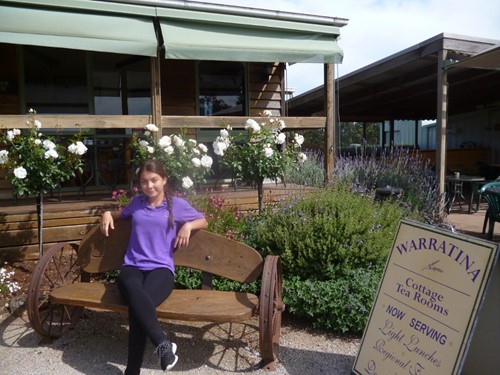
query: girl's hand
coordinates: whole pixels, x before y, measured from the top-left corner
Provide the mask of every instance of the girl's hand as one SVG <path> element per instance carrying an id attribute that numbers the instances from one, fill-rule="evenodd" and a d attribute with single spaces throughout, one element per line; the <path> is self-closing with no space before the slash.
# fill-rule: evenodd
<path id="1" fill-rule="evenodd" d="M 109 229 L 114 229 L 114 220 L 112 215 L 110 211 L 105 211 L 101 216 L 101 221 L 100 228 L 102 233 L 107 237 L 109 237 Z"/>
<path id="2" fill-rule="evenodd" d="M 192 226 L 190 222 L 188 222 L 183 225 L 178 232 L 175 241 L 174 245 L 174 249 L 175 249 L 188 246 L 190 237 L 191 236 Z"/>

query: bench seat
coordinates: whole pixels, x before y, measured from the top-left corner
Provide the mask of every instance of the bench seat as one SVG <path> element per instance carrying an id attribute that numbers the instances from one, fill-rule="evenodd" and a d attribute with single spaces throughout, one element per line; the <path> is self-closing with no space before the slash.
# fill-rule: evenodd
<path id="1" fill-rule="evenodd" d="M 188 290 L 174 289 L 171 295 L 161 304 L 157 308 L 158 318 L 190 321 L 225 322 L 238 322 L 250 319 L 255 315 L 258 307 L 259 300 L 257 296 L 251 293 L 208 290 Z M 119 291 L 116 284 L 90 283 L 76 283 L 63 286 L 52 291 L 50 298 L 53 303 L 85 307 L 91 307 L 120 312 L 127 312 L 128 308 Z"/>
<path id="2" fill-rule="evenodd" d="M 244 322 L 258 315 L 259 325 L 259 347 L 262 359 L 260 366 L 274 370 L 281 326 L 281 315 L 285 308 L 282 299 L 281 261 L 278 255 L 267 255 L 264 260 L 259 252 L 247 245 L 200 229 L 191 235 L 189 245 L 174 252 L 175 266 L 200 271 L 201 290 L 174 289 L 169 297 L 156 308 L 158 317 L 162 319 L 222 323 Z M 128 308 L 118 289 L 117 283 L 104 283 L 101 277 L 92 278 L 92 275 L 101 275 L 121 268 L 130 236 L 131 220 L 118 220 L 109 236 L 102 234 L 99 227 L 94 227 L 79 243 L 63 242 L 52 245 L 36 264 L 28 290 L 27 303 L 28 316 L 33 329 L 48 340 L 59 337 L 76 325 L 85 308 L 93 308 L 127 314 Z M 260 289 L 259 296 L 245 291 L 235 292 L 212 290 L 213 277 L 219 277 L 243 284 L 258 282 Z"/>

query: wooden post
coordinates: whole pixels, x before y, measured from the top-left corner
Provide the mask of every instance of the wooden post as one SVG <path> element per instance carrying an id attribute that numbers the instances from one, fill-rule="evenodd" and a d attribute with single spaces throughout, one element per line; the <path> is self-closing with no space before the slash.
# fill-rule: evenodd
<path id="1" fill-rule="evenodd" d="M 162 114 L 161 101 L 161 86 L 160 63 L 160 57 L 151 57 L 151 87 L 152 109 L 152 123 L 156 124 L 160 129 L 159 133 L 161 136 L 162 132 L 161 115 Z"/>
<path id="2" fill-rule="evenodd" d="M 447 56 L 447 50 L 440 50 L 438 53 L 437 76 L 437 119 L 436 162 L 436 178 L 438 183 L 439 193 L 440 197 L 444 196 L 445 190 L 446 153 L 446 138 L 447 116 L 447 107 L 448 97 L 447 93 L 448 89 L 447 76 L 447 71 L 444 69 Z M 444 217 L 445 204 L 444 200 L 440 199 L 439 216 Z"/>
<path id="3" fill-rule="evenodd" d="M 38 242 L 39 254 L 39 258 L 41 258 L 43 254 L 43 192 L 44 191 L 40 190 L 36 198 L 37 217 L 38 231 Z"/>
<path id="4" fill-rule="evenodd" d="M 335 92 L 334 87 L 334 65 L 330 63 L 331 64 L 325 64 L 324 68 L 325 106 L 326 121 L 325 128 L 325 151 L 324 155 L 325 159 L 325 184 L 331 184 L 334 165 L 334 160 L 337 150 L 335 145 L 337 140 L 336 133 L 336 123 L 334 113 Z"/>

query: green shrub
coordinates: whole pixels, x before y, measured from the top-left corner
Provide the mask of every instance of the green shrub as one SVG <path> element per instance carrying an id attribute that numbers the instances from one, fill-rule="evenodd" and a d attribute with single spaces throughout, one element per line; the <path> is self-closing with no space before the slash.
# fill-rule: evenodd
<path id="1" fill-rule="evenodd" d="M 175 288 L 182 289 L 200 289 L 202 285 L 202 272 L 198 270 L 187 267 L 183 267 L 177 266 L 176 269 L 175 284 Z M 258 294 L 260 290 L 260 280 L 252 283 L 245 284 L 222 277 L 216 276 L 214 274 L 212 282 L 212 288 L 215 290 L 239 292 L 245 292 Z"/>
<path id="2" fill-rule="evenodd" d="M 333 280 L 322 281 L 316 280 L 302 280 L 295 276 L 284 279 L 284 300 L 287 311 L 297 317 L 304 318 L 312 322 L 315 327 L 329 328 L 336 331 L 357 333 L 363 331 L 380 281 L 381 272 L 373 268 L 349 270 L 344 277 Z"/>
<path id="3" fill-rule="evenodd" d="M 202 284 L 202 280 L 201 271 L 189 268 L 190 267 L 184 267 L 176 266 L 175 269 L 176 273 L 175 274 L 175 279 L 174 287 L 180 289 L 200 289 Z"/>
<path id="4" fill-rule="evenodd" d="M 341 185 L 337 185 L 330 188 L 311 193 L 282 204 L 272 210 L 267 211 L 252 220 L 251 227 L 245 240 L 264 254 L 275 254 L 281 256 L 284 272 L 299 277 L 304 280 L 330 280 L 345 276 L 347 270 L 383 265 L 391 245 L 400 219 L 411 214 L 404 207 L 395 202 L 386 202 L 379 204 L 369 197 L 353 193 Z"/>

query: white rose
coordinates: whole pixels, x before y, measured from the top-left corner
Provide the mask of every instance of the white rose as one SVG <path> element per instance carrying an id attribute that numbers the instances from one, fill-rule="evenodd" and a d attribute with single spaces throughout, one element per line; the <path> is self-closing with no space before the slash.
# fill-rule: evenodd
<path id="1" fill-rule="evenodd" d="M 188 189 L 192 187 L 193 185 L 193 181 L 188 177 L 183 177 L 182 180 L 182 186 L 184 189 Z"/>
<path id="2" fill-rule="evenodd" d="M 4 164 L 8 159 L 8 151 L 6 150 L 0 150 L 0 164 Z"/>
<path id="3" fill-rule="evenodd" d="M 204 155 L 201 159 L 201 165 L 206 168 L 211 168 L 213 161 L 212 157 L 208 156 L 209 155 Z"/>
<path id="4" fill-rule="evenodd" d="M 279 130 L 284 130 L 282 129 L 286 128 L 286 126 L 284 120 L 279 120 L 278 122 L 279 126 Z"/>
<path id="5" fill-rule="evenodd" d="M 10 131 L 7 131 L 7 140 L 12 142 L 15 137 L 15 135 L 13 131 L 12 130 L 8 130 Z"/>
<path id="6" fill-rule="evenodd" d="M 158 132 L 159 128 L 154 124 L 147 124 L 145 127 L 146 130 L 152 132 Z"/>
<path id="7" fill-rule="evenodd" d="M 163 137 L 159 139 L 158 143 L 161 147 L 165 148 L 164 147 L 170 146 L 172 142 L 170 136 L 163 136 Z"/>
<path id="8" fill-rule="evenodd" d="M 155 153 L 154 152 L 154 147 L 150 146 L 147 147 L 147 152 L 151 154 Z"/>
<path id="9" fill-rule="evenodd" d="M 34 140 L 34 143 L 37 145 L 41 145 L 42 141 L 41 140 L 37 138 L 37 139 Z"/>
<path id="10" fill-rule="evenodd" d="M 227 148 L 228 147 L 226 143 L 222 141 L 218 140 L 217 140 L 213 142 L 213 145 L 214 153 L 219 156 L 223 156 L 224 154 L 224 152 Z"/>
<path id="11" fill-rule="evenodd" d="M 42 123 L 38 120 L 36 120 L 35 119 L 34 124 L 37 129 L 40 129 L 42 127 Z"/>
<path id="12" fill-rule="evenodd" d="M 198 147 L 203 153 L 207 153 L 208 151 L 208 150 L 207 146 L 202 143 L 201 142 L 198 146 Z"/>
<path id="13" fill-rule="evenodd" d="M 139 143 L 140 146 L 143 147 L 147 147 L 149 146 L 149 142 L 148 142 L 144 140 L 140 140 Z"/>
<path id="14" fill-rule="evenodd" d="M 276 138 L 276 143 L 282 145 L 280 144 L 284 144 L 286 140 L 286 134 L 284 133 L 279 133 Z"/>
<path id="15" fill-rule="evenodd" d="M 78 155 L 82 155 L 86 153 L 88 150 L 88 149 L 83 142 L 79 141 L 77 141 L 77 153 Z"/>
<path id="16" fill-rule="evenodd" d="M 170 145 L 166 147 L 162 150 L 168 155 L 172 155 L 174 153 L 174 149 L 173 146 Z"/>
<path id="17" fill-rule="evenodd" d="M 13 172 L 16 178 L 21 179 L 22 179 L 26 178 L 27 174 L 27 170 L 22 167 L 16 167 Z"/>
<path id="18" fill-rule="evenodd" d="M 260 125 L 254 120 L 252 119 L 248 119 L 245 123 L 245 129 L 247 130 L 251 129 L 254 133 L 259 133 L 261 129 Z"/>
<path id="19" fill-rule="evenodd" d="M 226 138 L 229 136 L 229 132 L 225 129 L 221 129 L 220 132 L 220 136 Z"/>
<path id="20" fill-rule="evenodd" d="M 69 145 L 68 147 L 68 151 L 71 153 L 79 155 L 82 155 L 86 153 L 88 149 L 87 148 L 81 141 L 77 141 L 77 143 Z"/>
<path id="21" fill-rule="evenodd" d="M 48 150 L 54 149 L 57 146 L 54 144 L 55 143 L 47 139 L 45 140 L 44 140 L 42 144 L 45 149 Z"/>
<path id="22" fill-rule="evenodd" d="M 179 147 L 183 147 L 185 143 L 184 140 L 176 135 L 174 135 L 173 140 L 175 146 Z"/>
<path id="23" fill-rule="evenodd" d="M 190 146 L 195 147 L 196 147 L 197 143 L 197 141 L 193 139 L 189 139 L 188 142 Z"/>
<path id="24" fill-rule="evenodd" d="M 307 159 L 307 158 L 306 154 L 301 152 L 300 154 L 299 152 L 297 156 L 299 163 L 304 163 Z"/>
<path id="25" fill-rule="evenodd" d="M 53 148 L 49 148 L 44 154 L 45 159 L 54 158 L 58 158 L 59 155 L 58 155 L 57 151 Z"/>
<path id="26" fill-rule="evenodd" d="M 295 138 L 294 136 L 295 141 L 299 146 L 303 144 L 304 140 L 304 137 L 303 136 L 299 134 L 295 134 Z"/>
<path id="27" fill-rule="evenodd" d="M 264 110 L 262 114 L 264 118 L 265 117 L 270 117 L 272 116 L 272 112 L 269 110 Z"/>
<path id="28" fill-rule="evenodd" d="M 265 147 L 263 151 L 265 156 L 268 158 L 272 157 L 273 153 L 274 153 L 273 149 L 269 147 Z"/>
<path id="29" fill-rule="evenodd" d="M 192 158 L 191 160 L 192 164 L 196 167 L 200 167 L 201 165 L 201 160 L 198 158 Z"/>

